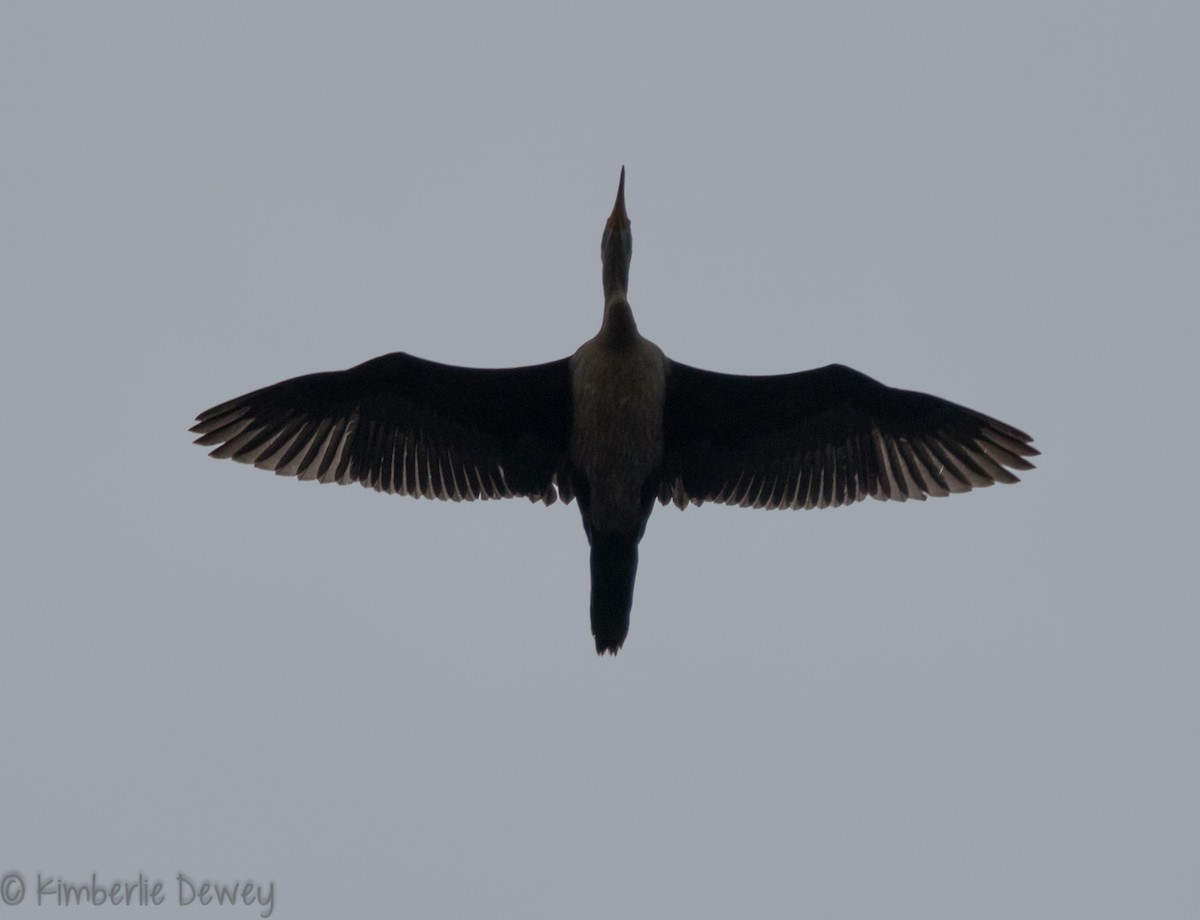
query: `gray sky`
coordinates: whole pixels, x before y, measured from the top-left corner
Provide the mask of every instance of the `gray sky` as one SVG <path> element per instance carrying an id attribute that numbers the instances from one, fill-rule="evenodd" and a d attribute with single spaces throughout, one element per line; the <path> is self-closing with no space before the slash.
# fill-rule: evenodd
<path id="1" fill-rule="evenodd" d="M 1200 228 L 1199 14 L 1194 3 L 922 3 L 743 9 L 558 4 L 445 8 L 432 12 L 284 4 L 5 4 L 0 14 L 0 100 L 4 112 L 0 368 L 5 398 L 1 789 L 0 871 L 71 880 L 165 879 L 167 902 L 146 916 L 258 917 L 259 907 L 178 907 L 176 878 L 275 882 L 275 917 L 1092 917 L 1195 917 L 1200 909 L 1197 566 L 1196 419 Z M 197 411 L 263 384 L 400 350 L 461 365 L 506 366 L 562 358 L 595 332 L 601 317 L 599 239 L 623 163 L 635 240 L 630 296 L 643 333 L 680 361 L 717 370 L 769 374 L 843 361 L 888 383 L 946 396 L 1030 431 L 1044 455 L 1023 483 L 941 500 L 804 513 L 658 508 L 644 538 L 630 640 L 617 660 L 595 658 L 588 629 L 587 546 L 575 507 L 424 502 L 286 480 L 206 457 L 185 432 Z M 82 908 L 28 907 L 11 916 L 75 916 Z"/>

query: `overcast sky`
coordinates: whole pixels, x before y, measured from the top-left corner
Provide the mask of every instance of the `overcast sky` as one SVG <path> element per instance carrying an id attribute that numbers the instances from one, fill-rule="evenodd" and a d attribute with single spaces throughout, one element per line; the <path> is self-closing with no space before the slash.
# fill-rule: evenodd
<path id="1" fill-rule="evenodd" d="M 29 891 L 12 916 L 90 916 L 86 908 L 35 907 L 37 880 L 163 880 L 165 903 L 138 916 L 258 917 L 262 906 L 179 905 L 177 879 L 274 882 L 274 917 L 1181 917 L 1200 916 L 1197 453 L 1200 214 L 1200 11 L 1190 3 L 869 3 L 792 6 L 445 4 L 426 13 L 374 4 L 12 3 L 0 7 L 2 377 L 5 423 L 0 681 L 0 873 L 19 871 Z M 715 370 L 772 374 L 842 361 L 892 385 L 934 392 L 1030 431 L 1044 455 L 1022 483 L 920 504 L 872 503 L 817 513 L 658 508 L 644 537 L 630 640 L 617 659 L 597 659 L 589 633 L 587 546 L 575 507 L 518 501 L 452 505 L 298 482 L 207 458 L 186 433 L 197 411 L 266 383 L 399 350 L 462 365 L 508 366 L 563 358 L 597 330 L 601 316 L 599 240 L 623 163 L 635 244 L 630 295 L 642 332 L 678 360 Z"/>

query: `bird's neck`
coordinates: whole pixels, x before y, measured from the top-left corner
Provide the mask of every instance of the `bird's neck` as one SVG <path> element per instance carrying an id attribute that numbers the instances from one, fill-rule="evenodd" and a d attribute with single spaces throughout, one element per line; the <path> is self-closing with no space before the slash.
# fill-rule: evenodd
<path id="1" fill-rule="evenodd" d="M 641 339 L 632 311 L 623 291 L 618 291 L 611 294 L 606 301 L 603 322 L 598 338 L 610 346 L 621 346 L 633 344 Z"/>

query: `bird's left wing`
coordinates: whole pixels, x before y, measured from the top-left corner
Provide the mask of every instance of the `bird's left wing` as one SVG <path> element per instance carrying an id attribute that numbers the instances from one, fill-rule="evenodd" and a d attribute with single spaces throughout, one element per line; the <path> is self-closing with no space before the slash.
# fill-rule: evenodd
<path id="1" fill-rule="evenodd" d="M 716 373 L 670 361 L 668 366 L 664 424 L 664 468 L 659 497 L 664 504 L 673 500 L 679 507 L 709 501 L 761 508 L 816 508 L 853 503 L 868 497 L 884 500 L 922 499 L 1018 479 L 1010 470 L 1032 469 L 1025 457 L 1038 454 L 1027 434 L 993 418 L 935 396 L 888 387 L 842 364 L 779 376 L 744 376 Z"/>
<path id="2" fill-rule="evenodd" d="M 395 352 L 343 371 L 312 374 L 280 382 L 221 404 L 201 413 L 191 431 L 200 435 L 195 443 L 217 447 L 210 454 L 307 480 L 344 484 L 354 482 L 385 492 L 455 501 L 523 496 L 550 504 L 558 497 L 571 498 L 564 467 L 571 425 L 571 394 L 567 359 L 540 365 L 506 369 L 472 369 L 437 363 Z"/>

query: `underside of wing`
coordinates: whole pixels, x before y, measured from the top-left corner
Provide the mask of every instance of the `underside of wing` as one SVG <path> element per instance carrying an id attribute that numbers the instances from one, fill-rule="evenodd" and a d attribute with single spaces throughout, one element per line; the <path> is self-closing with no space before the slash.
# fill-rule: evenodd
<path id="1" fill-rule="evenodd" d="M 195 443 L 214 447 L 211 456 L 231 459 L 299 479 L 344 484 L 355 482 L 382 492 L 455 501 L 523 496 L 550 504 L 557 498 L 571 499 L 564 468 L 571 423 L 571 398 L 567 360 L 511 369 L 471 369 L 437 363 L 395 352 L 346 370 L 301 376 L 240 396 L 201 413 L 191 430 L 199 435 Z"/>
<path id="2" fill-rule="evenodd" d="M 1028 434 L 986 415 L 930 395 L 888 387 L 840 364 L 788 375 L 755 377 L 714 373 L 671 362 L 667 381 L 664 475 L 658 498 L 682 506 L 710 501 L 759 508 L 821 508 L 853 503 L 871 497 L 880 500 L 926 499 L 1018 479 L 1011 471 L 1032 469 L 1027 457 L 1038 455 Z"/>

